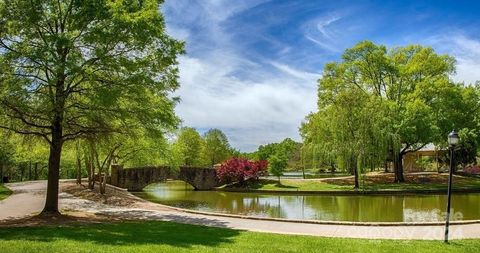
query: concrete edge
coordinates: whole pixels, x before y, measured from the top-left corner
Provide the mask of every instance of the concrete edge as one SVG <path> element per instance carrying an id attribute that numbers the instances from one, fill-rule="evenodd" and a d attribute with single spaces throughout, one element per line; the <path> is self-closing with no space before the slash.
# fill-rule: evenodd
<path id="1" fill-rule="evenodd" d="M 221 213 L 205 212 L 186 209 L 169 206 L 161 204 L 155 203 L 164 207 L 178 211 L 187 213 L 204 215 L 208 216 L 233 218 L 254 220 L 267 221 L 285 222 L 296 223 L 313 224 L 324 225 L 334 225 L 357 226 L 383 226 L 387 227 L 390 226 L 394 227 L 399 226 L 443 226 L 446 224 L 443 222 L 359 222 L 337 221 L 310 220 L 287 219 L 281 218 L 260 217 L 229 214 Z M 465 220 L 461 221 L 450 221 L 450 225 L 461 225 L 480 224 L 480 220 Z"/>

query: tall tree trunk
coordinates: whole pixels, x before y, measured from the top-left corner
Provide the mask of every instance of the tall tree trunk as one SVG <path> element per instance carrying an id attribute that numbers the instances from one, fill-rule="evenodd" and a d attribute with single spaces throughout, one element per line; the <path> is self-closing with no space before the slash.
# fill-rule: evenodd
<path id="1" fill-rule="evenodd" d="M 4 165 L 2 162 L 0 165 L 0 183 L 3 183 L 3 177 Z"/>
<path id="2" fill-rule="evenodd" d="M 77 162 L 76 179 L 76 183 L 80 185 L 82 182 L 82 178 L 81 163 L 81 159 L 79 154 L 77 152 L 77 159 L 76 157 Z"/>
<path id="3" fill-rule="evenodd" d="M 94 170 L 93 159 L 89 154 L 88 156 L 86 152 L 85 155 L 85 163 L 87 171 L 88 179 L 88 188 L 93 190 L 94 188 L 95 182 L 94 175 L 95 171 Z"/>
<path id="4" fill-rule="evenodd" d="M 301 155 L 302 171 L 302 176 L 304 180 L 305 178 L 305 159 L 304 150 L 304 146 L 302 146 L 301 150 L 301 154 L 299 155 Z"/>
<path id="5" fill-rule="evenodd" d="M 355 187 L 353 188 L 357 189 L 360 188 L 360 184 L 358 182 L 358 171 L 357 164 L 356 162 L 353 166 L 353 172 L 354 170 L 353 174 L 355 175 Z"/>
<path id="6" fill-rule="evenodd" d="M 45 206 L 42 212 L 44 214 L 59 214 L 58 205 L 59 181 L 60 164 L 62 148 L 63 144 L 63 130 L 61 122 L 62 122 L 61 117 L 55 117 L 55 121 L 53 125 L 52 138 L 50 146 L 50 151 L 48 163 L 48 176 L 47 193 Z"/>
<path id="7" fill-rule="evenodd" d="M 24 163 L 23 163 L 19 166 L 20 170 L 20 181 L 23 181 L 25 170 Z"/>
<path id="8" fill-rule="evenodd" d="M 404 153 L 400 152 L 394 156 L 394 164 L 395 178 L 394 182 L 398 183 L 403 182 L 405 182 L 403 170 L 403 159 Z"/>
<path id="9" fill-rule="evenodd" d="M 29 180 L 32 180 L 32 163 L 33 162 L 29 161 Z"/>
<path id="10" fill-rule="evenodd" d="M 354 187 L 355 189 L 359 189 L 359 178 L 357 162 L 356 156 L 355 158 L 353 155 L 351 164 L 354 175 Z"/>
<path id="11" fill-rule="evenodd" d="M 35 162 L 34 167 L 34 180 L 38 180 L 38 162 Z"/>
<path id="12" fill-rule="evenodd" d="M 359 181 L 358 168 L 355 168 L 355 174 L 354 172 L 355 176 L 355 183 L 354 187 L 355 189 L 359 189 Z M 356 165 L 355 167 L 357 167 Z"/>

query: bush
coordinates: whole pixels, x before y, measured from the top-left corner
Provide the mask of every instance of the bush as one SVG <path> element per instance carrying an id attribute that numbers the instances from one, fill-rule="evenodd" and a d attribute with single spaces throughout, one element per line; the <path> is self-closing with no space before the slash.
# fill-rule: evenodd
<path id="1" fill-rule="evenodd" d="M 268 166 L 268 162 L 263 160 L 257 161 L 250 161 L 244 158 L 233 157 L 223 163 L 217 170 L 217 176 L 221 182 L 227 184 L 236 182 L 241 183 L 249 179 L 257 180 L 260 176 L 265 175 Z"/>
<path id="2" fill-rule="evenodd" d="M 469 166 L 463 169 L 463 172 L 470 174 L 480 174 L 480 167 L 475 165 L 476 166 Z"/>

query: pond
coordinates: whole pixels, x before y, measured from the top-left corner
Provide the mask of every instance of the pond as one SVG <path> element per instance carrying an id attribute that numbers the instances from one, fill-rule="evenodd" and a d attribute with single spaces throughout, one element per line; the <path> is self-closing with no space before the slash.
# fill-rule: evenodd
<path id="1" fill-rule="evenodd" d="M 181 181 L 169 181 L 165 183 L 153 184 L 145 188 L 143 192 L 136 192 L 135 195 L 150 201 L 176 207 L 200 211 L 234 214 L 251 216 L 309 220 L 368 222 L 423 222 L 444 221 L 444 211 L 446 207 L 446 195 L 429 195 L 353 196 L 314 195 L 275 194 L 253 193 L 221 192 L 217 191 L 194 191 L 192 187 Z M 480 194 L 476 193 L 469 194 L 456 194 L 452 195 L 453 220 L 480 220 Z"/>

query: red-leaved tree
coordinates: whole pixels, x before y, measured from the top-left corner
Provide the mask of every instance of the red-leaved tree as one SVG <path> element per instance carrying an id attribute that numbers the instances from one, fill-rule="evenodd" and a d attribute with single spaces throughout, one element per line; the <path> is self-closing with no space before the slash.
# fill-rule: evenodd
<path id="1" fill-rule="evenodd" d="M 244 158 L 232 157 L 223 163 L 217 170 L 217 175 L 219 179 L 222 183 L 232 183 L 236 182 L 241 183 L 247 180 L 252 179 L 257 179 L 261 176 L 267 173 L 268 162 L 264 160 L 256 161 L 250 161 Z"/>

